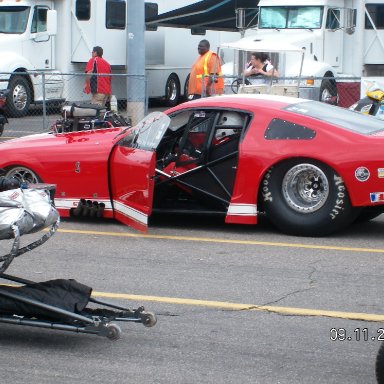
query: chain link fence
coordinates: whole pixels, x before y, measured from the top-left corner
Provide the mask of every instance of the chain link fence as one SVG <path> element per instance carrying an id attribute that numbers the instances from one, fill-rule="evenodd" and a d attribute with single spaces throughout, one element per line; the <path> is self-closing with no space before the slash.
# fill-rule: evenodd
<path id="1" fill-rule="evenodd" d="M 66 105 L 90 103 L 91 95 L 84 93 L 84 86 L 86 77 L 85 73 L 72 73 L 64 74 L 56 72 L 40 72 L 0 73 L 0 89 L 9 89 L 5 106 L 6 116 L 18 119 L 23 119 L 33 116 L 41 117 L 41 125 L 42 131 L 47 130 L 61 115 L 61 108 Z M 324 101 L 338 106 L 347 108 L 361 98 L 361 78 L 343 77 L 329 77 L 325 78 L 301 77 L 298 88 L 298 78 L 276 78 L 269 84 L 262 86 L 254 86 L 249 84 L 248 80 L 238 76 L 223 76 L 225 85 L 224 94 L 245 93 L 268 93 L 277 95 L 298 96 L 309 99 Z M 122 73 L 120 74 L 112 74 L 112 92 L 118 100 L 118 112 L 127 119 L 135 123 L 141 119 L 148 111 L 148 95 L 147 78 L 143 76 L 135 76 Z"/>
<path id="2" fill-rule="evenodd" d="M 296 77 L 287 77 L 271 78 L 266 84 L 253 84 L 252 78 L 248 78 L 241 76 L 222 76 L 224 79 L 224 94 L 248 93 L 265 94 L 271 94 L 281 96 L 299 97 L 312 100 L 316 100 L 339 106 L 347 109 L 361 98 L 361 77 L 302 77 L 299 79 Z M 212 76 L 213 83 L 218 76 Z"/>
<path id="3" fill-rule="evenodd" d="M 84 93 L 84 88 L 86 77 L 85 73 L 72 73 L 42 72 L 37 71 L 33 72 L 0 73 L 0 89 L 9 89 L 4 108 L 7 117 L 21 119 L 33 116 L 41 116 L 41 122 L 42 130 L 46 130 L 60 117 L 63 106 L 75 104 L 89 104 L 91 100 L 91 94 Z M 131 121 L 140 120 L 147 112 L 148 105 L 147 90 L 147 84 L 145 76 L 141 76 L 122 74 L 112 74 L 112 94 L 116 96 L 118 103 L 118 112 Z M 107 102 L 107 108 L 111 107 Z"/>

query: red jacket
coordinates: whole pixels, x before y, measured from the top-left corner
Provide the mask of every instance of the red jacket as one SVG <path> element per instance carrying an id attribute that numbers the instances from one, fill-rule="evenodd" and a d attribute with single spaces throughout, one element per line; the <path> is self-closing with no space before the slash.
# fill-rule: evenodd
<path id="1" fill-rule="evenodd" d="M 111 75 L 105 76 L 96 76 L 92 75 L 89 82 L 87 80 L 86 87 L 86 93 L 98 93 L 111 95 Z M 107 74 L 111 74 L 111 68 L 109 63 L 101 57 L 94 57 L 89 60 L 86 66 L 86 73 Z"/>

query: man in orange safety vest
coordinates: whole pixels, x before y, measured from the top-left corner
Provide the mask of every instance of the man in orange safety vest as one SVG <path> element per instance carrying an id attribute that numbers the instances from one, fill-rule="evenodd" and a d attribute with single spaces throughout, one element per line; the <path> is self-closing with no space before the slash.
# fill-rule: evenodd
<path id="1" fill-rule="evenodd" d="M 214 77 L 217 76 L 222 76 L 221 61 L 217 54 L 210 50 L 210 44 L 208 40 L 201 40 L 198 45 L 198 50 L 199 56 L 192 66 L 189 79 L 188 88 L 188 99 L 191 100 L 204 96 L 219 95 L 223 93 L 224 87 L 224 81 L 223 77 Z"/>

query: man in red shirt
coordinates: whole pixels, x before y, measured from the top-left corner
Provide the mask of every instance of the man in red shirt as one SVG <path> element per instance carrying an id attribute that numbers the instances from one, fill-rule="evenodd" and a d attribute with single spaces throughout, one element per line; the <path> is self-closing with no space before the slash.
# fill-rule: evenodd
<path id="1" fill-rule="evenodd" d="M 106 102 L 110 100 L 111 92 L 111 69 L 110 65 L 106 60 L 102 58 L 103 54 L 103 49 L 98 46 L 94 46 L 92 53 L 92 57 L 87 63 L 85 71 L 88 75 L 85 82 L 84 88 L 84 92 L 88 94 L 92 92 L 92 98 L 91 103 L 100 105 L 105 106 Z M 105 76 L 100 74 L 110 74 Z"/>

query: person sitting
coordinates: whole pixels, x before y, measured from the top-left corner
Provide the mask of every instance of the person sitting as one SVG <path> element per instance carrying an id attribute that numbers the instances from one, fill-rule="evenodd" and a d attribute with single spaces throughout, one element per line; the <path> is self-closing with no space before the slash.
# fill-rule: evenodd
<path id="1" fill-rule="evenodd" d="M 279 76 L 278 72 L 271 63 L 269 57 L 266 53 L 260 52 L 252 52 L 250 62 L 248 66 L 244 71 L 244 75 L 252 85 L 267 84 L 271 81 L 271 78 Z"/>

